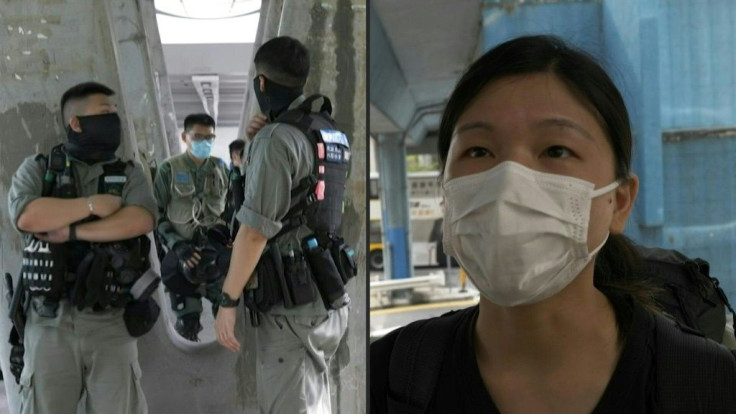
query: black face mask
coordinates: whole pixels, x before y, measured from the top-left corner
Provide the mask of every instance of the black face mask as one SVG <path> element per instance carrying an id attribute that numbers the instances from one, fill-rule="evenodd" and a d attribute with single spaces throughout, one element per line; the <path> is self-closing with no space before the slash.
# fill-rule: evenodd
<path id="1" fill-rule="evenodd" d="M 111 160 L 115 158 L 115 152 L 119 146 L 121 141 L 121 121 L 117 113 L 109 113 L 105 114 L 86 116 L 78 116 L 79 121 L 82 132 L 78 133 L 72 129 L 68 124 L 66 130 L 68 140 L 64 146 L 68 154 L 88 164 Z"/>
<path id="2" fill-rule="evenodd" d="M 271 122 L 286 109 L 291 103 L 302 94 L 302 89 L 297 89 L 289 88 L 274 82 L 264 77 L 265 81 L 265 93 L 260 90 L 259 76 L 264 76 L 260 75 L 253 80 L 253 84 L 255 95 L 262 113 L 268 117 Z"/>

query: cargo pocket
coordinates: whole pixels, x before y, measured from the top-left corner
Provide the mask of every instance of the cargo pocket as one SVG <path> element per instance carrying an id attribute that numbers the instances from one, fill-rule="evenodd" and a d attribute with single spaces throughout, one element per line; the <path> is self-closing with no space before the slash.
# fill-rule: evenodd
<path id="1" fill-rule="evenodd" d="M 33 373 L 26 372 L 29 370 L 24 370 L 20 378 L 20 407 L 19 414 L 32 414 L 37 412 L 35 404 L 35 393 L 33 381 Z"/>
<path id="2" fill-rule="evenodd" d="M 128 406 L 129 409 L 125 412 L 139 414 L 144 414 L 148 412 L 144 394 L 141 385 L 142 372 L 138 361 L 133 361 L 131 364 L 132 375 L 131 376 L 131 384 L 130 400 Z"/>

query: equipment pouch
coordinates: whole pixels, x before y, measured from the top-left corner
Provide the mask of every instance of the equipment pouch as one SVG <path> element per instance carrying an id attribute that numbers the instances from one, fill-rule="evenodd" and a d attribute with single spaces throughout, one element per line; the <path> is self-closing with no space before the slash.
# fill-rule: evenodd
<path id="1" fill-rule="evenodd" d="M 275 264 L 270 254 L 263 254 L 257 264 L 255 271 L 244 291 L 244 302 L 245 306 L 252 310 L 260 312 L 266 312 L 278 303 L 283 301 L 281 288 Z"/>
<path id="2" fill-rule="evenodd" d="M 312 302 L 317 298 L 310 280 L 310 274 L 305 257 L 299 252 L 292 252 L 287 256 L 283 256 L 285 282 L 293 306 L 297 306 L 307 304 Z"/>
<path id="3" fill-rule="evenodd" d="M 313 278 L 318 288 L 320 294 L 327 309 L 339 309 L 348 304 L 350 300 L 341 277 L 330 252 L 319 246 L 312 246 L 304 245 L 310 265 Z"/>
<path id="4" fill-rule="evenodd" d="M 30 236 L 28 243 L 23 250 L 22 255 L 22 263 L 21 276 L 24 286 L 32 296 L 42 296 L 52 301 L 59 301 L 63 294 L 65 289 L 66 261 L 64 251 L 66 250 L 64 245 L 48 243 Z"/>
<path id="5" fill-rule="evenodd" d="M 355 252 L 353 248 L 344 242 L 344 239 L 340 237 L 335 237 L 332 241 L 330 247 L 330 252 L 344 284 L 357 275 L 357 266 L 355 258 Z"/>
<path id="6" fill-rule="evenodd" d="M 131 301 L 125 306 L 123 317 L 126 328 L 129 334 L 133 337 L 139 337 L 149 332 L 155 324 L 160 314 L 160 307 L 151 295 L 146 298 L 147 299 Z"/>

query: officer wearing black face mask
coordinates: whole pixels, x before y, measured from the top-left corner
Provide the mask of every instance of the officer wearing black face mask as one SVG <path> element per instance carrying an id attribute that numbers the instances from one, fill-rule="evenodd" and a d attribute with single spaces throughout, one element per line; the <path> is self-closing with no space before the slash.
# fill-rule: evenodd
<path id="1" fill-rule="evenodd" d="M 329 361 L 335 353 L 347 327 L 349 299 L 343 285 L 355 272 L 340 270 L 354 265 L 351 251 L 336 233 L 341 219 L 345 183 L 350 156 L 348 138 L 337 129 L 330 115 L 331 103 L 322 95 L 304 96 L 302 92 L 309 70 L 309 58 L 305 46 L 291 37 L 277 37 L 263 44 L 255 54 L 254 64 L 258 73 L 252 84 L 260 109 L 267 118 L 255 117 L 248 129 L 249 135 L 259 130 L 248 147 L 245 164 L 244 201 L 236 216 L 240 226 L 234 243 L 229 270 L 223 286 L 215 328 L 219 343 L 235 352 L 240 346 L 234 335 L 237 305 L 242 294 L 251 312 L 252 324 L 257 325 L 258 391 L 259 408 L 262 413 L 332 412 L 329 384 Z"/>
<path id="2" fill-rule="evenodd" d="M 139 380 L 140 376 L 135 336 L 142 334 L 139 326 L 131 325 L 128 304 L 140 303 L 131 299 L 142 291 L 155 289 L 158 278 L 151 275 L 147 259 L 149 246 L 145 234 L 153 229 L 157 209 L 150 182 L 140 164 L 120 161 L 114 154 L 121 142 L 121 122 L 109 97 L 115 93 L 103 84 L 90 82 L 77 85 L 65 92 L 61 100 L 61 109 L 67 136 L 62 145 L 54 147 L 49 154 L 28 157 L 14 174 L 9 195 L 9 210 L 12 224 L 27 240 L 23 254 L 22 289 L 28 297 L 24 332 L 21 337 L 25 347 L 24 366 L 20 375 L 20 384 L 26 392 L 21 393 L 23 413 L 75 413 L 80 399 L 84 394 L 88 412 L 112 412 L 145 413 L 147 409 Z M 143 289 L 134 282 L 148 280 Z"/>

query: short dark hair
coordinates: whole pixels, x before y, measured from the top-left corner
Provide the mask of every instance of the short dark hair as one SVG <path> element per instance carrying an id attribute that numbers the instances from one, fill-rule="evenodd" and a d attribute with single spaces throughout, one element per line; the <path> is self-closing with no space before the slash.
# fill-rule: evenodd
<path id="1" fill-rule="evenodd" d="M 274 38 L 261 45 L 257 51 L 254 58 L 254 63 L 258 71 L 267 78 L 272 81 L 287 87 L 296 88 L 302 88 L 306 82 L 309 72 L 310 67 L 309 54 L 306 48 L 302 43 L 295 39 L 287 36 L 283 36 Z"/>
<path id="2" fill-rule="evenodd" d="M 201 125 L 207 127 L 211 127 L 214 129 L 216 126 L 215 120 L 209 115 L 205 113 L 200 113 L 196 114 L 191 114 L 186 117 L 184 121 L 184 130 L 187 131 L 191 129 L 195 124 Z"/>
<path id="3" fill-rule="evenodd" d="M 70 88 L 62 95 L 60 103 L 60 108 L 62 116 L 62 123 L 66 124 L 67 120 L 78 112 L 76 109 L 74 104 L 87 98 L 88 96 L 96 94 L 102 94 L 106 96 L 111 96 L 115 94 L 115 91 L 108 87 L 100 83 L 91 81 L 78 84 Z"/>
<path id="4" fill-rule="evenodd" d="M 236 151 L 243 153 L 242 152 L 245 146 L 245 141 L 241 139 L 236 139 L 229 144 L 229 151 L 231 154 Z"/>

